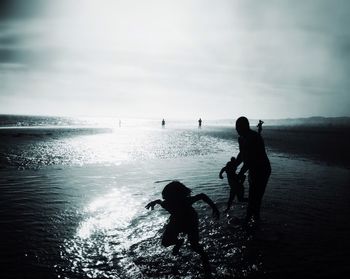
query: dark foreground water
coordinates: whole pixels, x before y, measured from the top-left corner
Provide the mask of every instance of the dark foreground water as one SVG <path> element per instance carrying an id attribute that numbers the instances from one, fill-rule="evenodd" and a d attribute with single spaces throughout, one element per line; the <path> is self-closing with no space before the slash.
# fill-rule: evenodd
<path id="1" fill-rule="evenodd" d="M 218 172 L 232 154 L 237 154 L 237 146 L 232 127 L 205 127 L 201 129 L 172 127 L 164 129 L 148 125 L 141 127 L 125 127 L 114 129 L 72 127 L 10 128 L 0 130 L 0 153 L 1 157 L 0 182 L 0 278 L 202 278 L 202 269 L 199 257 L 192 252 L 186 244 L 182 249 L 180 256 L 174 257 L 169 249 L 162 248 L 159 241 L 168 216 L 163 209 L 148 211 L 143 208 L 149 201 L 160 197 L 160 192 L 169 179 L 178 179 L 192 189 L 194 194 L 204 192 L 216 202 L 222 212 L 225 207 L 229 190 L 226 180 L 218 180 Z M 214 278 L 297 278 L 306 276 L 310 278 L 334 277 L 343 278 L 350 270 L 348 263 L 350 258 L 350 194 L 349 190 L 350 173 L 348 168 L 324 162 L 291 152 L 285 153 L 267 144 L 273 170 L 264 200 L 262 211 L 262 220 L 258 227 L 248 228 L 241 224 L 245 214 L 245 204 L 235 203 L 230 213 L 222 216 L 218 221 L 212 218 L 210 208 L 201 202 L 195 205 L 200 217 L 201 241 L 209 255 L 214 272 Z"/>

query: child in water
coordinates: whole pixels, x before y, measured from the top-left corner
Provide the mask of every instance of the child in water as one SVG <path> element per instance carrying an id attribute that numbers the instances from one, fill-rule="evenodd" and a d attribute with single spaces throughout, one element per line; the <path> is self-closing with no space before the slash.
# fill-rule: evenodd
<path id="1" fill-rule="evenodd" d="M 151 202 L 146 205 L 146 209 L 152 208 L 150 209 L 153 210 L 155 205 L 159 204 L 171 214 L 162 237 L 162 245 L 166 247 L 174 245 L 172 252 L 174 255 L 178 254 L 180 248 L 185 240 L 179 239 L 178 236 L 181 232 L 186 234 L 191 245 L 192 250 L 199 254 L 203 263 L 205 273 L 207 277 L 211 276 L 209 261 L 205 252 L 199 242 L 198 214 L 192 206 L 192 204 L 200 200 L 202 200 L 212 207 L 214 217 L 215 215 L 218 219 L 220 214 L 216 206 L 208 196 L 202 193 L 191 197 L 191 190 L 181 183 L 177 181 L 173 181 L 165 186 L 162 192 L 162 196 L 164 200 L 156 200 Z"/>
<path id="2" fill-rule="evenodd" d="M 249 199 L 245 198 L 244 197 L 244 188 L 243 184 L 246 176 L 242 177 L 244 178 L 240 180 L 236 172 L 237 167 L 236 166 L 236 161 L 235 157 L 231 157 L 231 161 L 227 162 L 226 166 L 222 168 L 219 174 L 220 179 L 223 179 L 222 173 L 226 172 L 228 181 L 230 188 L 230 194 L 229 198 L 225 212 L 228 212 L 236 195 L 239 202 L 245 202 Z"/>

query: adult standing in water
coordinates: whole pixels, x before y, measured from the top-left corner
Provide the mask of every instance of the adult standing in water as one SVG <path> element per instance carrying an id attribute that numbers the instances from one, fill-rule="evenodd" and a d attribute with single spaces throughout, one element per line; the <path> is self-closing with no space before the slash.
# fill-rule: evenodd
<path id="1" fill-rule="evenodd" d="M 161 123 L 162 127 L 165 127 L 165 119 L 163 118 Z"/>
<path id="2" fill-rule="evenodd" d="M 262 126 L 264 122 L 265 121 L 259 120 L 259 122 L 257 126 L 258 128 L 258 133 L 261 134 L 262 130 Z"/>
<path id="3" fill-rule="evenodd" d="M 266 154 L 264 142 L 260 134 L 250 129 L 248 118 L 241 116 L 236 121 L 236 130 L 239 135 L 239 153 L 236 160 L 236 166 L 239 166 L 243 161 L 243 165 L 238 175 L 239 179 L 243 177 L 245 172 L 249 170 L 248 180 L 249 182 L 249 191 L 247 213 L 246 218 L 248 222 L 253 217 L 255 221 L 260 219 L 260 211 L 261 203 L 269 177 L 271 173 L 271 169 L 270 162 Z"/>
<path id="4" fill-rule="evenodd" d="M 200 117 L 198 121 L 199 128 L 201 128 L 202 124 L 202 119 Z"/>

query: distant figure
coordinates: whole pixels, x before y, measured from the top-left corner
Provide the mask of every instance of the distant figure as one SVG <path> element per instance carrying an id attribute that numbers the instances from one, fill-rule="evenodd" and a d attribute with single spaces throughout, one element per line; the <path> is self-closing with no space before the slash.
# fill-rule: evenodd
<path id="1" fill-rule="evenodd" d="M 249 192 L 247 212 L 247 220 L 249 221 L 252 217 L 256 220 L 260 219 L 260 211 L 261 203 L 269 177 L 271 173 L 271 166 L 265 150 L 265 146 L 261 135 L 250 129 L 249 122 L 246 117 L 239 117 L 236 122 L 236 129 L 239 135 L 239 149 L 240 151 L 237 157 L 235 165 L 239 166 L 243 161 L 243 165 L 238 175 L 240 180 L 242 180 L 246 171 L 249 170 L 249 175 L 248 179 L 249 183 Z"/>
<path id="2" fill-rule="evenodd" d="M 244 197 L 244 188 L 243 184 L 246 177 L 245 174 L 239 181 L 239 177 L 236 173 L 237 166 L 236 168 L 236 160 L 233 156 L 229 162 L 227 162 L 226 166 L 222 168 L 219 174 L 219 178 L 223 180 L 223 173 L 226 172 L 227 177 L 230 188 L 230 194 L 229 198 L 225 212 L 228 212 L 236 195 L 239 202 L 244 202 L 248 201 L 248 199 Z"/>
<path id="3" fill-rule="evenodd" d="M 165 121 L 163 117 L 162 123 L 161 121 L 162 127 L 165 127 Z"/>
<path id="4" fill-rule="evenodd" d="M 119 120 L 119 129 L 121 126 L 121 120 Z"/>
<path id="5" fill-rule="evenodd" d="M 259 122 L 257 126 L 258 128 L 258 133 L 261 134 L 262 130 L 262 126 L 264 122 L 265 121 L 259 120 Z"/>
<path id="6" fill-rule="evenodd" d="M 159 204 L 170 213 L 169 221 L 165 228 L 162 238 L 162 245 L 166 247 L 174 245 L 172 252 L 174 255 L 178 254 L 180 248 L 185 240 L 179 239 L 178 234 L 182 233 L 186 234 L 189 242 L 190 242 L 192 250 L 200 255 L 204 268 L 206 278 L 211 278 L 210 264 L 206 253 L 203 248 L 199 243 L 199 225 L 197 213 L 192 206 L 192 204 L 200 200 L 205 202 L 210 205 L 213 211 L 213 215 L 219 219 L 219 212 L 216 206 L 208 196 L 202 193 L 191 197 L 191 190 L 181 183 L 177 181 L 173 181 L 165 186 L 162 192 L 163 201 L 158 199 L 147 204 L 145 208 L 153 210 L 155 205 Z"/>
<path id="7" fill-rule="evenodd" d="M 198 121 L 199 127 L 200 129 L 202 125 L 202 121 L 200 117 Z"/>

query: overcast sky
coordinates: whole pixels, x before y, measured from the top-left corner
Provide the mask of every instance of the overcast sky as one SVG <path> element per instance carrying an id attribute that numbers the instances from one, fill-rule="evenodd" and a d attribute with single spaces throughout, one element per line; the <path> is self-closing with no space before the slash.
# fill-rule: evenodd
<path id="1" fill-rule="evenodd" d="M 350 0 L 265 0 L 219 0 L 138 0 L 59 0 L 55 1 L 33 0 L 0 1 L 0 113 L 60 115 L 171 118 L 234 118 L 243 114 L 251 118 L 275 118 L 319 116 L 350 116 Z"/>

